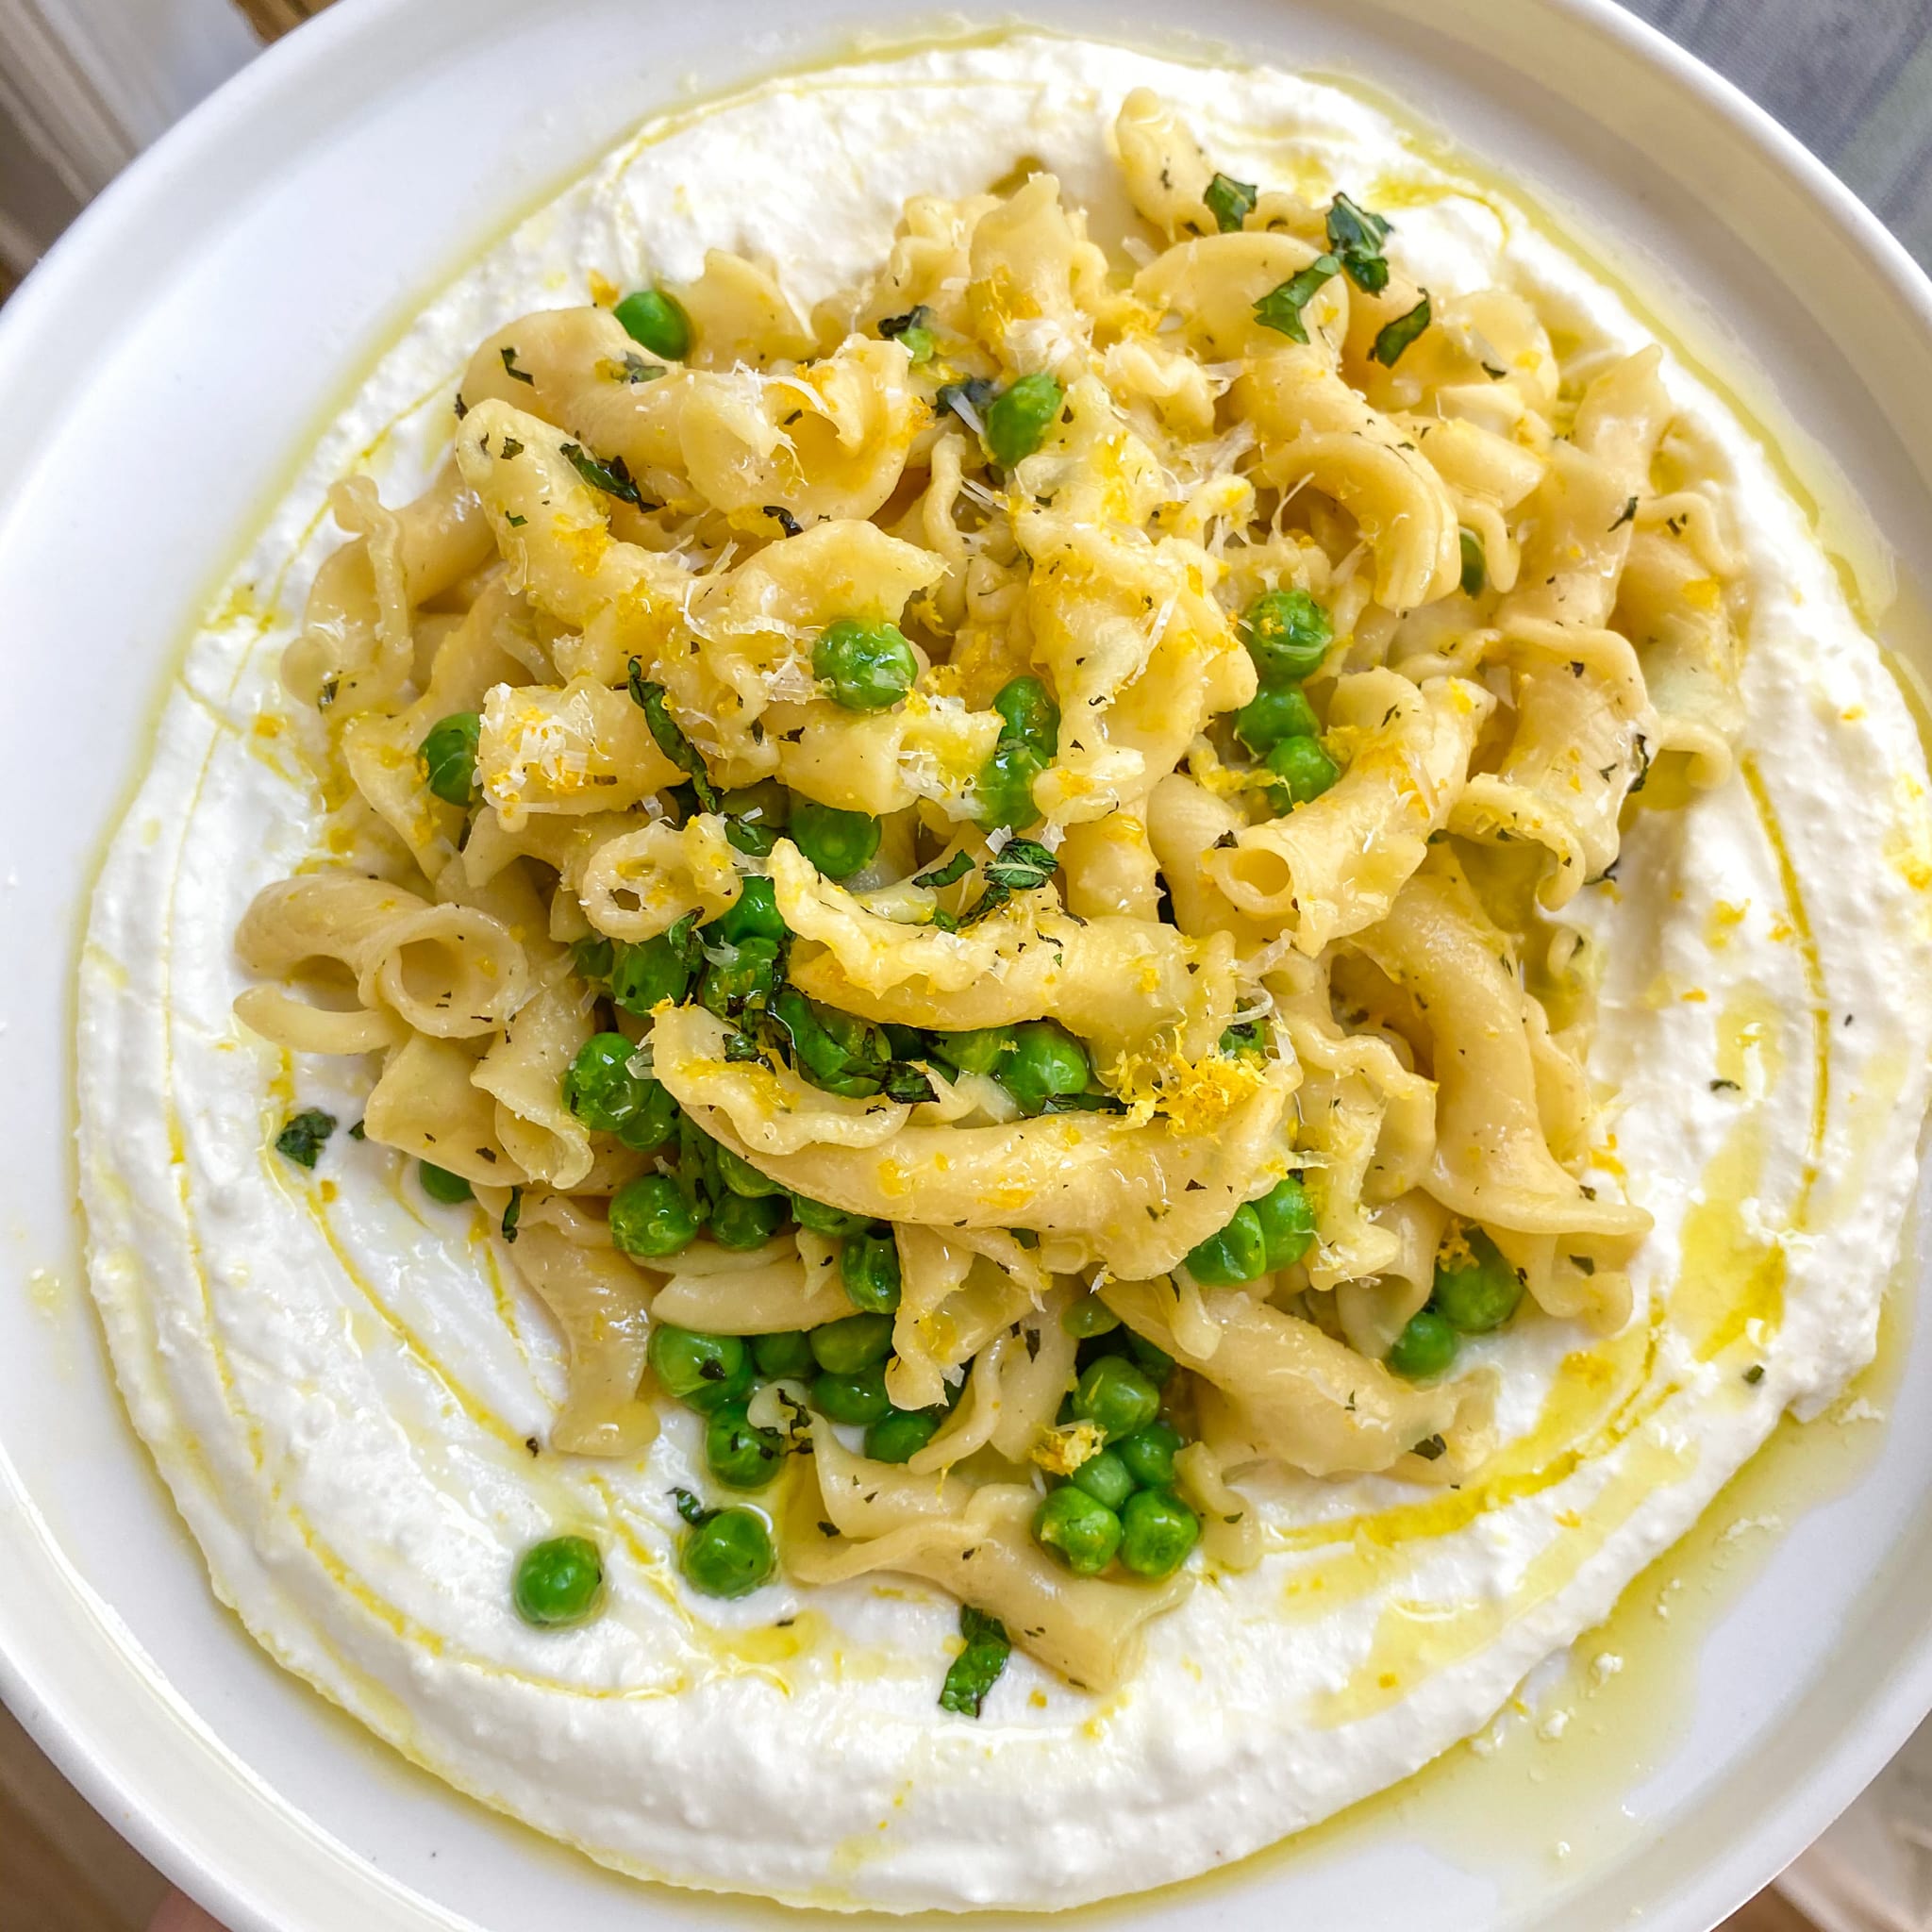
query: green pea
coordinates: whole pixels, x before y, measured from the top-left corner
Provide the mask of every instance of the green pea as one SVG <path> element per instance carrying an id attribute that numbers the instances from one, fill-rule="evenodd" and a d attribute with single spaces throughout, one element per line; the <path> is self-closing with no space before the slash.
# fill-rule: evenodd
<path id="1" fill-rule="evenodd" d="M 869 624 L 843 617 L 824 627 L 813 647 L 813 674 L 835 704 L 849 710 L 869 712 L 891 708 L 912 688 L 919 667 L 909 642 L 895 625 L 882 621 Z"/>
<path id="2" fill-rule="evenodd" d="M 1125 1337 L 1130 1356 L 1157 1386 L 1164 1386 L 1175 1367 L 1174 1358 L 1157 1344 L 1137 1333 L 1129 1331 Z"/>
<path id="3" fill-rule="evenodd" d="M 632 292 L 614 306 L 613 316 L 632 339 L 656 355 L 680 360 L 689 354 L 691 339 L 690 320 L 681 305 L 666 291 L 654 287 Z"/>
<path id="4" fill-rule="evenodd" d="M 781 1183 L 773 1180 L 751 1163 L 719 1142 L 715 1158 L 720 1177 L 729 1191 L 749 1199 L 787 1194 Z"/>
<path id="5" fill-rule="evenodd" d="M 1113 1447 L 1137 1487 L 1151 1488 L 1171 1485 L 1174 1480 L 1175 1457 L 1184 1441 L 1170 1424 L 1157 1420 L 1120 1441 Z"/>
<path id="6" fill-rule="evenodd" d="M 419 1182 L 425 1195 L 433 1201 L 445 1205 L 457 1205 L 474 1199 L 473 1184 L 465 1177 L 425 1161 L 419 1161 L 418 1168 Z"/>
<path id="7" fill-rule="evenodd" d="M 1167 1490 L 1148 1489 L 1132 1495 L 1122 1511 L 1123 1534 L 1118 1553 L 1123 1566 L 1149 1579 L 1168 1576 L 1180 1567 L 1200 1538 L 1200 1520 L 1187 1505 Z"/>
<path id="8" fill-rule="evenodd" d="M 883 1361 L 891 1354 L 893 1324 L 891 1316 L 881 1313 L 859 1313 L 819 1325 L 808 1332 L 808 1343 L 819 1369 L 841 1375 L 860 1372 Z"/>
<path id="9" fill-rule="evenodd" d="M 806 1379 L 816 1373 L 817 1366 L 808 1336 L 802 1331 L 793 1330 L 758 1336 L 749 1340 L 758 1374 L 766 1379 Z"/>
<path id="10" fill-rule="evenodd" d="M 779 947 L 773 940 L 749 937 L 737 944 L 727 941 L 713 949 L 700 984 L 698 1000 L 720 1018 L 736 1018 L 746 1012 L 767 1009 L 779 983 Z"/>
<path id="11" fill-rule="evenodd" d="M 749 787 L 730 791 L 722 796 L 719 808 L 726 821 L 726 837 L 735 848 L 752 857 L 768 857 L 778 834 L 790 824 L 790 793 L 775 779 L 764 779 Z M 783 924 L 779 931 L 766 936 L 780 937 Z"/>
<path id="12" fill-rule="evenodd" d="M 833 1423 L 853 1425 L 868 1425 L 885 1417 L 892 1407 L 885 1386 L 883 1362 L 876 1362 L 867 1368 L 849 1374 L 823 1373 L 812 1382 L 811 1403 Z"/>
<path id="13" fill-rule="evenodd" d="M 1484 1229 L 1464 1224 L 1459 1230 L 1461 1240 L 1446 1239 L 1436 1259 L 1431 1305 L 1459 1334 L 1486 1334 L 1503 1325 L 1516 1310 L 1524 1292 L 1524 1283 Z"/>
<path id="14" fill-rule="evenodd" d="M 636 1152 L 652 1153 L 666 1144 L 676 1131 L 680 1118 L 677 1103 L 670 1091 L 655 1079 L 644 1079 L 641 1084 L 642 1094 L 637 1109 L 616 1132 L 620 1143 Z"/>
<path id="15" fill-rule="evenodd" d="M 895 1241 L 889 1227 L 873 1229 L 847 1237 L 841 1251 L 841 1276 L 848 1300 L 860 1311 L 887 1315 L 898 1307 L 901 1297 L 901 1269 Z"/>
<path id="16" fill-rule="evenodd" d="M 1008 828 L 1020 831 L 1035 824 L 1041 815 L 1033 800 L 1033 781 L 1046 770 L 1049 761 L 1028 744 L 1003 739 L 980 771 L 976 783 L 977 806 L 974 815 L 977 823 L 988 829 Z"/>
<path id="17" fill-rule="evenodd" d="M 1284 811 L 1317 797 L 1334 785 L 1341 775 L 1340 769 L 1313 737 L 1297 737 L 1281 740 L 1269 750 L 1264 763 L 1283 783 L 1271 789 L 1276 808 Z"/>
<path id="18" fill-rule="evenodd" d="M 1024 743 L 1049 759 L 1058 752 L 1061 712 L 1042 681 L 1034 675 L 1024 675 L 1011 679 L 995 696 L 991 705 L 1006 722 L 1001 740 Z"/>
<path id="19" fill-rule="evenodd" d="M 480 736 L 480 719 L 477 713 L 466 712 L 448 715 L 433 725 L 417 751 L 429 790 L 443 802 L 468 808 L 475 791 L 475 770 Z"/>
<path id="20" fill-rule="evenodd" d="M 1121 1544 L 1123 1533 L 1121 1519 L 1109 1507 L 1071 1482 L 1050 1491 L 1035 1514 L 1032 1528 L 1035 1540 L 1056 1554 L 1068 1569 L 1080 1575 L 1093 1575 L 1106 1569 Z"/>
<path id="21" fill-rule="evenodd" d="M 854 1233 L 870 1225 L 870 1217 L 846 1211 L 794 1194 L 791 1199 L 793 1216 L 802 1229 L 829 1238 L 839 1238 Z"/>
<path id="22" fill-rule="evenodd" d="M 638 1054 L 638 1045 L 620 1033 L 608 1032 L 593 1035 L 576 1053 L 564 1077 L 562 1096 L 571 1112 L 585 1124 L 599 1131 L 617 1133 L 650 1101 L 648 1090 L 658 1084 L 632 1071 L 631 1063 Z"/>
<path id="23" fill-rule="evenodd" d="M 1109 1441 L 1131 1435 L 1155 1420 L 1160 1406 L 1160 1391 L 1140 1367 L 1122 1356 L 1109 1355 L 1099 1357 L 1083 1369 L 1074 1394 L 1074 1411 L 1076 1419 L 1093 1422 Z"/>
<path id="24" fill-rule="evenodd" d="M 775 1559 L 770 1530 L 764 1519 L 750 1508 L 731 1507 L 717 1512 L 685 1534 L 680 1550 L 680 1571 L 694 1590 L 707 1596 L 727 1599 L 742 1597 L 764 1584 L 772 1574 Z"/>
<path id="25" fill-rule="evenodd" d="M 1464 528 L 1459 531 L 1460 563 L 1459 588 L 1466 596 L 1474 597 L 1482 593 L 1487 584 L 1486 554 L 1480 539 L 1471 530 Z"/>
<path id="26" fill-rule="evenodd" d="M 1239 630 L 1265 687 L 1306 678 L 1319 669 L 1334 636 L 1328 613 L 1303 590 L 1273 590 L 1256 600 L 1240 619 Z"/>
<path id="27" fill-rule="evenodd" d="M 880 821 L 861 812 L 846 810 L 802 798 L 795 803 L 791 816 L 791 836 L 801 853 L 822 874 L 841 881 L 866 867 L 877 854 L 881 836 Z"/>
<path id="28" fill-rule="evenodd" d="M 722 1247 L 739 1251 L 757 1249 L 772 1239 L 784 1226 L 789 1215 L 788 1203 L 782 1195 L 749 1197 L 727 1191 L 712 1208 L 709 1222 L 712 1237 Z"/>
<path id="29" fill-rule="evenodd" d="M 1289 1174 L 1261 1198 L 1248 1204 L 1260 1223 L 1266 1250 L 1265 1272 L 1273 1273 L 1299 1261 L 1313 1244 L 1316 1225 L 1314 1211 L 1300 1175 Z"/>
<path id="30" fill-rule="evenodd" d="M 776 1473 L 786 1453 L 785 1440 L 774 1431 L 755 1427 L 748 1422 L 745 1403 L 737 1400 L 720 1403 L 709 1414 L 706 1431 L 706 1465 L 716 1479 L 733 1489 L 751 1490 L 765 1486 Z"/>
<path id="31" fill-rule="evenodd" d="M 777 908 L 774 884 L 768 876 L 749 875 L 742 879 L 739 898 L 719 919 L 704 929 L 707 936 L 714 936 L 735 945 L 754 939 L 777 944 L 787 938 L 788 930 Z"/>
<path id="32" fill-rule="evenodd" d="M 1066 1333 L 1084 1339 L 1105 1335 L 1120 1327 L 1120 1319 L 1097 1294 L 1088 1293 L 1072 1302 L 1062 1313 L 1060 1324 Z"/>
<path id="33" fill-rule="evenodd" d="M 1064 393 L 1061 384 L 1048 374 L 1036 373 L 1019 378 L 990 403 L 984 412 L 985 442 L 995 462 L 1009 470 L 1039 448 L 1062 404 Z"/>
<path id="34" fill-rule="evenodd" d="M 684 961 L 667 935 L 658 935 L 649 941 L 619 946 L 610 972 L 611 997 L 617 1006 L 640 1017 L 648 1016 L 661 1002 L 682 1003 L 689 989 L 693 970 Z"/>
<path id="35" fill-rule="evenodd" d="M 1123 1458 L 1111 1449 L 1103 1449 L 1079 1466 L 1069 1480 L 1111 1509 L 1118 1511 L 1135 1490 L 1135 1481 Z"/>
<path id="36" fill-rule="evenodd" d="M 579 1536 L 564 1536 L 542 1541 L 525 1549 L 517 1561 L 512 1585 L 513 1607 L 525 1623 L 541 1627 L 560 1627 L 583 1623 L 596 1613 L 603 1600 L 604 1574 L 600 1553 L 595 1542 Z"/>
<path id="37" fill-rule="evenodd" d="M 661 1321 L 651 1326 L 647 1350 L 649 1364 L 669 1394 L 705 1412 L 748 1392 L 751 1379 L 750 1355 L 741 1338 L 682 1328 Z"/>
<path id="38" fill-rule="evenodd" d="M 1387 1366 L 1395 1374 L 1413 1381 L 1432 1379 L 1445 1373 L 1452 1366 L 1459 1344 L 1457 1330 L 1445 1318 L 1427 1307 L 1411 1317 L 1387 1356 Z"/>
<path id="39" fill-rule="evenodd" d="M 1264 685 L 1254 699 L 1235 714 L 1235 734 L 1257 756 L 1264 756 L 1277 743 L 1285 739 L 1318 736 L 1320 722 L 1299 684 Z"/>
<path id="40" fill-rule="evenodd" d="M 1089 1059 L 1081 1046 L 1066 1030 L 1051 1021 L 1027 1022 L 1014 1029 L 1013 1045 L 995 1069 L 995 1076 L 1027 1115 L 1039 1114 L 1050 1098 L 1084 1091 L 1090 1076 Z"/>
<path id="41" fill-rule="evenodd" d="M 1266 1241 L 1261 1223 L 1251 1205 L 1242 1205 L 1224 1227 L 1206 1240 L 1187 1255 L 1185 1264 L 1197 1282 L 1205 1286 L 1232 1286 L 1252 1280 L 1268 1272 Z"/>
<path id="42" fill-rule="evenodd" d="M 865 1456 L 877 1461 L 898 1464 L 907 1462 L 934 1438 L 941 1417 L 930 1410 L 906 1410 L 895 1408 L 868 1426 L 864 1440 Z"/>
<path id="43" fill-rule="evenodd" d="M 614 1244 L 625 1254 L 646 1257 L 660 1257 L 681 1252 L 697 1234 L 702 1219 L 671 1176 L 655 1173 L 629 1180 L 617 1190 L 609 1203 L 608 1223 Z"/>
<path id="44" fill-rule="evenodd" d="M 938 1058 L 961 1072 L 980 1074 L 991 1074 L 1001 1058 L 1015 1043 L 1011 1029 L 990 1027 L 956 1033 L 942 1033 L 932 1036 L 932 1049 Z"/>

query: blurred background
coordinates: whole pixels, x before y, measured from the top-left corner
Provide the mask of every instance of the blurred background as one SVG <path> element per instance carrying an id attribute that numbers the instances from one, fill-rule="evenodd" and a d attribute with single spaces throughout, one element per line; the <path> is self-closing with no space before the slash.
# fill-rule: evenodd
<path id="1" fill-rule="evenodd" d="M 96 192 L 192 106 L 279 37 L 323 10 L 331 0 L 0 0 L 0 302 Z M 1924 264 L 1932 264 L 1932 0 L 1624 0 L 1631 9 L 1743 88 L 1840 175 Z M 18 1725 L 0 1708 L 0 1927 L 6 1932 L 142 1932 L 165 1892 L 161 1879 L 62 1781 Z M 1867 1796 L 1781 1883 L 1732 1920 L 1727 1932 L 1932 1932 L 1932 1727 L 1927 1727 Z"/>

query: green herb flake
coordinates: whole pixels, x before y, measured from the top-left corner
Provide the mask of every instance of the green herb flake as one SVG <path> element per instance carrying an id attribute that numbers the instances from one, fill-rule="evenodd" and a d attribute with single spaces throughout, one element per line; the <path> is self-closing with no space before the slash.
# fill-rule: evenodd
<path id="1" fill-rule="evenodd" d="M 1254 184 L 1241 182 L 1221 173 L 1216 173 L 1201 197 L 1222 233 L 1239 232 L 1243 226 L 1245 219 L 1257 204 L 1257 187 Z"/>
<path id="2" fill-rule="evenodd" d="M 337 1124 L 335 1117 L 320 1109 L 310 1108 L 294 1114 L 286 1122 L 275 1143 L 276 1151 L 291 1162 L 311 1171 L 315 1168 L 322 1149 Z"/>
<path id="3" fill-rule="evenodd" d="M 502 1239 L 508 1243 L 513 1244 L 518 1237 L 524 1190 L 519 1186 L 513 1186 L 501 1218 L 500 1228 Z"/>
<path id="4" fill-rule="evenodd" d="M 630 386 L 661 378 L 667 373 L 664 365 L 646 361 L 634 352 L 626 352 L 617 368 L 619 378 Z"/>
<path id="5" fill-rule="evenodd" d="M 511 513 L 507 515 L 506 521 L 509 527 L 518 528 L 525 526 L 527 519 L 520 514 Z"/>
<path id="6" fill-rule="evenodd" d="M 1432 319 L 1429 296 L 1424 289 L 1414 307 L 1384 326 L 1374 338 L 1371 352 L 1374 358 L 1388 367 L 1393 367 L 1400 358 L 1429 326 Z"/>
<path id="7" fill-rule="evenodd" d="M 960 1630 L 966 1645 L 948 1668 L 939 1700 L 940 1707 L 961 1716 L 978 1718 L 986 1698 L 1004 1671 L 1011 1651 L 1011 1642 L 1001 1622 L 967 1606 L 960 1609 Z"/>
<path id="8" fill-rule="evenodd" d="M 1344 193 L 1335 195 L 1326 216 L 1326 231 L 1330 252 L 1339 259 L 1349 276 L 1365 293 L 1377 294 L 1389 284 L 1390 269 L 1381 248 L 1391 227 L 1385 218 L 1360 208 Z"/>
<path id="9" fill-rule="evenodd" d="M 653 738 L 665 757 L 689 774 L 701 806 L 708 811 L 716 811 L 720 796 L 708 779 L 702 758 L 671 714 L 664 687 L 643 679 L 640 658 L 628 659 L 627 679 L 629 693 L 635 703 L 644 710 Z"/>
<path id="10" fill-rule="evenodd" d="M 931 890 L 940 890 L 957 883 L 973 870 L 973 861 L 969 854 L 960 850 L 942 865 L 929 872 L 915 876 L 913 882 L 916 886 Z"/>
<path id="11" fill-rule="evenodd" d="M 1299 272 L 1275 287 L 1254 305 L 1255 321 L 1304 345 L 1310 341 L 1302 310 L 1324 285 L 1341 272 L 1341 263 L 1334 254 L 1324 254 Z"/>
<path id="12" fill-rule="evenodd" d="M 514 345 L 506 345 L 499 351 L 506 374 L 511 378 L 530 386 L 534 387 L 536 379 L 534 375 L 517 367 L 518 352 Z"/>
<path id="13" fill-rule="evenodd" d="M 1763 1364 L 1755 1364 L 1744 1373 L 1743 1379 L 1749 1384 L 1754 1386 L 1763 1381 L 1765 1371 Z"/>
<path id="14" fill-rule="evenodd" d="M 670 1491 L 679 1516 L 693 1528 L 701 1526 L 718 1512 L 708 1508 L 691 1491 L 678 1486 Z"/>
<path id="15" fill-rule="evenodd" d="M 560 446 L 562 454 L 585 482 L 600 491 L 639 508 L 644 508 L 642 500 L 623 458 L 616 456 L 607 464 L 592 457 L 575 442 L 565 442 Z"/>
<path id="16" fill-rule="evenodd" d="M 1474 531 L 1464 528 L 1459 531 L 1460 557 L 1461 562 L 1459 585 L 1462 593 L 1471 597 L 1480 596 L 1487 585 L 1486 555 L 1481 541 Z"/>
<path id="17" fill-rule="evenodd" d="M 1635 494 L 1628 497 L 1621 513 L 1609 527 L 1611 533 L 1628 524 L 1633 523 L 1638 510 L 1639 499 Z"/>
<path id="18" fill-rule="evenodd" d="M 358 1142 L 364 1141 L 366 1137 L 364 1121 L 359 1120 L 347 1130 L 350 1139 Z"/>
<path id="19" fill-rule="evenodd" d="M 1440 1433 L 1424 1439 L 1414 1445 L 1412 1452 L 1424 1459 L 1433 1461 L 1442 1457 L 1446 1452 L 1446 1444 Z"/>

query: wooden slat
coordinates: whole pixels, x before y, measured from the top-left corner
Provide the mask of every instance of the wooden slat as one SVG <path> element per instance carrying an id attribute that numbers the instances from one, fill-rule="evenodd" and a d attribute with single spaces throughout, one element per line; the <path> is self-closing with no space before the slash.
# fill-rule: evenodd
<path id="1" fill-rule="evenodd" d="M 299 25 L 329 4 L 329 0 L 237 0 L 240 8 L 264 39 L 273 40 Z"/>

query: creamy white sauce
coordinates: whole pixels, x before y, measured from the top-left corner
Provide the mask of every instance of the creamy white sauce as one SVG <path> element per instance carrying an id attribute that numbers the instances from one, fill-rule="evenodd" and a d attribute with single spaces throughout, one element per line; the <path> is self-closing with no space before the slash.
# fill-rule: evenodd
<path id="1" fill-rule="evenodd" d="M 1140 1675 L 1109 1700 L 1075 1694 L 1018 1655 L 976 1725 L 937 1710 L 957 1606 L 911 1581 L 764 1591 L 736 1607 L 687 1600 L 674 1577 L 671 1487 L 698 1474 L 694 1419 L 676 1413 L 646 1458 L 615 1466 L 529 1455 L 562 1391 L 560 1346 L 532 1299 L 504 1282 L 477 1216 L 428 1205 L 387 1152 L 335 1136 L 310 1181 L 270 1151 L 291 1099 L 357 1120 L 368 1071 L 361 1061 L 285 1061 L 234 1022 L 233 929 L 253 893 L 315 854 L 322 805 L 292 746 L 275 663 L 334 532 L 319 515 L 327 483 L 362 458 L 392 501 L 415 489 L 447 441 L 454 379 L 475 341 L 527 308 L 587 299 L 587 275 L 691 277 L 712 244 L 772 258 L 803 308 L 878 261 L 907 194 L 976 192 L 1028 156 L 1050 168 L 1109 240 L 1126 217 L 1104 133 L 1124 91 L 1147 83 L 1174 102 L 1228 173 L 1324 193 L 1442 180 L 1444 200 L 1399 208 L 1391 254 L 1439 295 L 1509 279 L 1558 310 L 1586 345 L 1637 347 L 1646 337 L 1623 302 L 1493 192 L 1457 194 L 1383 116 L 1341 92 L 1272 73 L 1208 73 L 1096 45 L 1020 39 L 787 80 L 647 132 L 515 234 L 427 310 L 326 438 L 190 650 L 146 781 L 99 883 L 83 969 L 82 1153 L 93 1275 L 123 1389 L 225 1597 L 275 1657 L 443 1777 L 612 1865 L 681 1883 L 889 1907 L 1064 1906 L 1179 1878 L 1247 1853 L 1397 1779 L 1484 1723 L 1531 1669 L 1606 1614 L 1626 1582 L 1683 1531 L 1788 1406 L 1813 1414 L 1871 1355 L 1924 1110 L 1932 951 L 1924 761 L 1897 693 L 1766 456 L 1690 373 L 1667 363 L 1668 385 L 1728 487 L 1752 587 L 1746 738 L 1803 895 L 1793 910 L 1761 809 L 1741 776 L 1682 811 L 1638 814 L 1613 887 L 1587 890 L 1580 912 L 1608 958 L 1591 1077 L 1619 1092 L 1605 1124 L 1628 1191 L 1658 1222 L 1635 1269 L 1640 1315 L 1621 1344 L 1539 1317 L 1491 1342 L 1515 1465 L 1549 1474 L 1508 1500 L 1268 1477 L 1254 1482 L 1278 1542 L 1291 1543 L 1247 1575 L 1215 1576 L 1152 1629 Z M 568 1527 L 598 1537 L 612 1578 L 607 1615 L 568 1635 L 530 1630 L 510 1610 L 508 1572 L 524 1544 Z M 1591 1349 L 1629 1385 L 1616 1423 L 1561 1480 L 1564 1432 L 1538 1424 L 1565 1358 Z M 1723 1306 L 1756 1279 L 1762 1381 L 1695 1358 L 1697 1285 Z M 1422 1509 L 1377 1563 L 1357 1553 L 1354 1520 L 1405 1505 Z M 1810 1144 L 1819 1068 L 1829 1067 L 1824 1141 Z M 1760 1291 L 1782 1269 L 1782 1317 Z"/>

